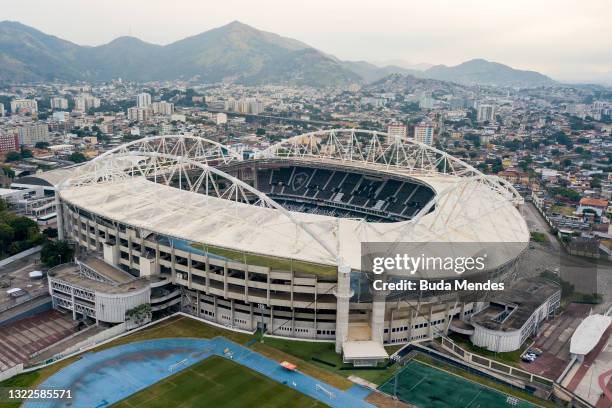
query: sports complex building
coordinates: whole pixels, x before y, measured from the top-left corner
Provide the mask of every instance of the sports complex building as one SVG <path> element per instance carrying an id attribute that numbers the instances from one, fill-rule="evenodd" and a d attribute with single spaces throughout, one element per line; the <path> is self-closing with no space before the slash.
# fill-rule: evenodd
<path id="1" fill-rule="evenodd" d="M 149 137 L 125 144 L 67 172 L 63 170 L 61 181 L 51 172 L 35 176 L 55 188 L 59 235 L 77 244 L 81 253 L 100 258 L 139 281 L 150 280 L 156 288 L 165 288 L 158 310 L 172 306 L 227 327 L 248 330 L 263 329 L 267 334 L 298 339 L 336 341 L 336 352 L 343 352 L 345 361 L 364 366 L 388 357 L 383 346 L 431 337 L 448 332 L 452 320 L 463 321 L 490 306 L 486 299 L 465 299 L 452 292 L 441 294 L 420 293 L 416 298 L 371 293 L 370 277 L 362 268 L 362 244 L 379 242 L 425 244 L 442 242 L 449 245 L 492 243 L 509 248 L 488 261 L 488 275 L 499 281 L 510 281 L 516 275 L 522 251 L 528 247 L 529 231 L 519 209 L 524 201 L 512 186 L 501 178 L 482 174 L 472 166 L 437 149 L 410 140 L 390 138 L 386 133 L 340 128 L 295 136 L 249 156 L 212 141 L 188 135 Z M 122 305 L 135 303 L 125 299 L 131 291 L 118 283 Z M 100 290 L 107 299 L 114 283 L 107 283 Z M 133 293 L 143 298 L 140 282 Z M 442 274 L 433 278 L 453 278 Z"/>

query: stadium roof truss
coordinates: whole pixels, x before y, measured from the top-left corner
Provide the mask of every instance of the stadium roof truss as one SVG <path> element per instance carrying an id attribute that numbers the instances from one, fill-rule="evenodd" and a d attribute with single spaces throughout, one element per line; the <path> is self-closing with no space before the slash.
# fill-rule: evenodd
<path id="1" fill-rule="evenodd" d="M 409 139 L 396 137 L 392 138 L 386 133 L 368 130 L 350 129 L 331 129 L 307 133 L 290 138 L 273 145 L 255 156 L 259 158 L 304 158 L 324 160 L 335 160 L 346 163 L 365 164 L 375 168 L 399 171 L 416 176 L 432 176 L 441 175 L 475 178 L 486 184 L 516 204 L 521 204 L 523 199 L 510 183 L 503 179 L 495 176 L 487 176 L 469 164 L 434 147 Z"/>
<path id="2" fill-rule="evenodd" d="M 293 158 L 308 161 L 332 161 L 372 168 L 427 180 L 445 180 L 436 187 L 436 195 L 413 219 L 390 226 L 378 232 L 379 224 L 362 221 L 355 223 L 355 235 L 372 238 L 378 236 L 382 239 L 392 229 L 398 229 L 397 237 L 419 236 L 422 240 L 439 239 L 452 230 L 458 232 L 475 221 L 496 215 L 497 210 L 509 205 L 522 203 L 522 198 L 511 184 L 496 176 L 486 176 L 470 165 L 435 148 L 409 140 L 398 139 L 390 140 L 388 134 L 367 130 L 335 129 L 309 133 L 288 139 L 256 154 L 255 159 Z M 321 239 L 310 225 L 254 187 L 220 170 L 216 166 L 242 160 L 242 155 L 229 148 L 214 141 L 194 136 L 174 135 L 149 137 L 125 144 L 103 154 L 82 166 L 58 186 L 58 190 L 135 178 L 145 178 L 158 183 L 202 194 L 204 203 L 211 197 L 275 209 L 295 225 L 296 234 L 305 233 L 322 247 L 329 258 L 340 262 L 338 247 L 328 240 Z M 472 200 L 487 194 L 487 205 L 479 205 L 477 210 L 471 209 Z M 166 206 L 175 212 L 181 203 L 170 203 L 160 197 L 158 204 L 159 208 Z M 239 219 L 244 214 L 235 214 L 234 219 Z M 229 207 L 222 215 L 228 216 Z M 429 214 L 435 205 L 436 212 Z"/>

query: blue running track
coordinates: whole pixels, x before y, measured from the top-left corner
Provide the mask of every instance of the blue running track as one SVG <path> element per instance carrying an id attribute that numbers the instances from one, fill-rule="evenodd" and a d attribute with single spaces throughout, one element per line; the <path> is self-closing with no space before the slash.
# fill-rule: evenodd
<path id="1" fill-rule="evenodd" d="M 363 400 L 371 391 L 356 384 L 344 392 L 300 372 L 291 372 L 281 367 L 277 362 L 221 337 L 217 337 L 212 340 L 183 338 L 158 339 L 126 344 L 97 352 L 86 353 L 76 362 L 62 369 L 43 382 L 38 389 L 72 389 L 72 400 L 27 401 L 23 408 L 43 408 L 60 407 L 83 408 L 100 408 L 108 406 L 133 394 L 212 355 L 218 355 L 232 360 L 328 405 L 332 407 L 374 408 Z"/>

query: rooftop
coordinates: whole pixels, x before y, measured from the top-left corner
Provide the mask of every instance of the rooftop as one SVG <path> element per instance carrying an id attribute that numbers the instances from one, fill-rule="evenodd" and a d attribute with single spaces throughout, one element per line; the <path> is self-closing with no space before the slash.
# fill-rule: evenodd
<path id="1" fill-rule="evenodd" d="M 525 221 L 512 203 L 488 187 L 477 183 L 469 187 L 474 189 L 468 206 L 460 195 L 461 188 L 450 194 L 444 206 L 439 205 L 436 210 L 422 217 L 418 223 L 414 220 L 394 223 L 368 223 L 361 220 L 295 212 L 291 212 L 294 222 L 278 210 L 231 201 L 178 189 L 141 178 L 131 179 L 62 189 L 60 194 L 62 199 L 89 212 L 132 226 L 194 243 L 205 244 L 250 253 L 327 265 L 337 265 L 336 258 L 324 250 L 318 241 L 323 242 L 355 270 L 361 270 L 361 242 L 368 242 L 485 242 L 528 243 L 529 233 Z M 449 176 L 419 176 L 420 180 L 439 192 L 460 182 L 460 178 Z M 501 264 L 515 258 L 519 253 L 505 254 L 497 260 Z M 307 233 L 299 224 L 306 225 L 312 234 Z M 489 265 L 496 265 L 492 260 Z"/>
<path id="2" fill-rule="evenodd" d="M 605 208 L 608 204 L 608 201 L 604 199 L 600 199 L 587 197 L 583 197 L 580 201 L 580 205 L 586 206 L 601 207 Z"/>
<path id="3" fill-rule="evenodd" d="M 612 317 L 599 314 L 593 314 L 584 319 L 576 329 L 571 338 L 570 347 L 570 352 L 574 354 L 583 355 L 587 354 L 596 346 L 600 339 L 607 329 L 612 323 Z"/>
<path id="4" fill-rule="evenodd" d="M 492 330 L 505 331 L 512 331 L 521 329 L 534 312 L 549 298 L 554 294 L 561 290 L 559 285 L 543 278 L 536 277 L 534 278 L 524 278 L 517 281 L 499 295 L 490 301 L 490 305 L 480 312 L 472 316 L 470 322 Z"/>
<path id="5" fill-rule="evenodd" d="M 108 294 L 119 294 L 139 290 L 148 287 L 149 281 L 145 278 L 135 278 L 97 258 L 93 257 L 88 257 L 80 261 L 105 277 L 118 283 L 113 283 L 103 282 L 86 277 L 81 273 L 81 269 L 78 264 L 70 263 L 61 265 L 49 271 L 50 278 L 64 281 L 72 285 L 81 287 L 96 292 Z"/>

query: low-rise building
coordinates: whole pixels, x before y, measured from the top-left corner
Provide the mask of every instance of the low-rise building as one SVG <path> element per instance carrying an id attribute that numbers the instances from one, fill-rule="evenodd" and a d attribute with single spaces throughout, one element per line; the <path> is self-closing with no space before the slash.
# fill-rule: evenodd
<path id="1" fill-rule="evenodd" d="M 522 345 L 532 334 L 536 334 L 543 321 L 555 312 L 560 305 L 561 295 L 561 289 L 558 284 L 542 278 L 525 278 L 516 282 L 493 299 L 489 301 L 487 305 L 464 322 L 451 323 L 450 329 L 457 332 L 470 335 L 470 339 L 473 344 L 491 351 L 500 352 L 507 352 L 518 350 Z"/>

